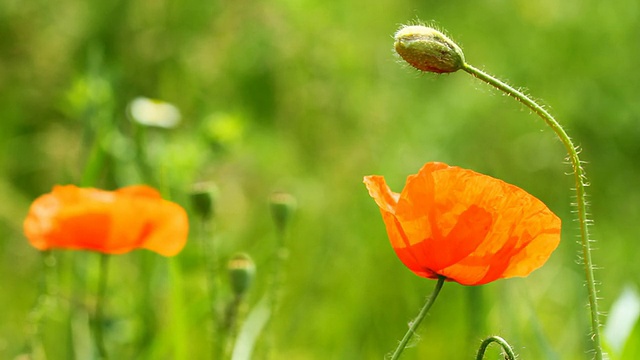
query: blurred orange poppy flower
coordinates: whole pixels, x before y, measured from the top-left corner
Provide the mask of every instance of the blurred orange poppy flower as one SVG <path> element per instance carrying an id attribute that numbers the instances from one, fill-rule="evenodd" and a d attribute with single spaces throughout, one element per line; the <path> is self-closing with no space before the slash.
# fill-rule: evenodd
<path id="1" fill-rule="evenodd" d="M 150 187 L 142 185 L 125 187 L 114 191 L 106 191 L 93 188 L 80 188 L 72 185 L 54 187 L 52 192 L 41 196 L 33 202 L 23 225 L 25 235 L 33 246 L 40 250 L 60 248 L 67 249 L 83 249 L 112 254 L 122 254 L 138 248 L 148 249 L 165 256 L 173 256 L 180 252 L 186 243 L 188 232 L 188 220 L 186 212 L 181 206 L 161 198 L 158 191 Z"/>
<path id="2" fill-rule="evenodd" d="M 545 263 L 560 241 L 561 220 L 540 201 L 520 188 L 497 179 L 468 170 L 436 162 L 425 164 L 418 174 L 409 176 L 404 189 L 400 194 L 391 191 L 382 176 L 366 176 L 363 181 L 379 207 L 393 248 L 402 262 L 418 276 L 435 279 L 441 276 L 464 285 L 479 285 L 503 278 L 525 276 Z"/>

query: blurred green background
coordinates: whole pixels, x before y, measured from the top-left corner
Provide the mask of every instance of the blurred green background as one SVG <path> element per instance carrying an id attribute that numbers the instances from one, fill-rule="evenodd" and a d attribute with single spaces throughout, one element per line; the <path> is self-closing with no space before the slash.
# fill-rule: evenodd
<path id="1" fill-rule="evenodd" d="M 572 182 L 562 146 L 549 129 L 526 109 L 466 74 L 423 75 L 401 63 L 392 51 L 392 35 L 400 24 L 419 19 L 445 29 L 462 47 L 469 63 L 523 88 L 546 105 L 582 149 L 589 186 L 598 280 L 603 312 L 607 312 L 626 286 L 639 286 L 638 221 L 640 214 L 640 71 L 640 4 L 634 0 L 599 1 L 507 0 L 473 1 L 232 1 L 35 1 L 1 0 L 0 5 L 0 217 L 0 358 L 11 359 L 27 352 L 33 328 L 30 312 L 38 297 L 44 267 L 39 252 L 29 246 L 20 229 L 30 202 L 55 184 L 80 183 L 94 141 L 99 137 L 104 158 L 93 185 L 108 188 L 149 181 L 170 190 L 173 199 L 188 207 L 187 194 L 193 183 L 210 179 L 220 188 L 214 239 L 222 263 L 237 251 L 246 251 L 257 261 L 257 280 L 248 300 L 249 308 L 260 299 L 268 283 L 271 258 L 276 241 L 267 201 L 272 191 L 286 191 L 297 197 L 298 209 L 288 237 L 289 251 L 281 308 L 269 331 L 275 338 L 275 359 L 380 359 L 394 347 L 435 282 L 416 277 L 401 264 L 390 247 L 379 212 L 362 183 L 363 175 L 384 174 L 393 190 L 400 191 L 407 176 L 429 161 L 441 161 L 492 175 L 519 186 L 541 199 L 563 219 L 563 241 L 546 265 L 527 278 L 504 280 L 474 289 L 448 282 L 420 331 L 421 340 L 405 352 L 406 359 L 471 359 L 482 338 L 495 333 L 508 339 L 523 359 L 588 359 L 588 322 L 583 271 L 578 261 L 577 228 L 572 211 Z M 106 313 L 113 319 L 106 340 L 115 358 L 205 358 L 209 351 L 207 301 L 198 249 L 198 228 L 193 224 L 192 238 L 182 254 L 169 260 L 141 251 L 117 257 L 112 263 Z M 63 301 L 48 308 L 42 331 L 47 353 L 52 360 L 77 357 L 86 322 L 80 315 L 69 321 L 69 309 L 76 307 L 73 295 L 80 277 L 90 303 L 97 257 L 93 254 L 58 252 L 53 280 Z M 158 177 L 148 180 L 136 164 L 135 130 L 126 114 L 128 103 L 140 95 L 176 104 L 184 117 L 178 129 L 147 131 L 148 155 Z M 183 310 L 166 313 L 176 302 L 175 293 L 182 295 Z M 181 271 L 181 282 L 172 281 L 167 263 Z M 638 325 L 631 339 L 640 344 Z"/>

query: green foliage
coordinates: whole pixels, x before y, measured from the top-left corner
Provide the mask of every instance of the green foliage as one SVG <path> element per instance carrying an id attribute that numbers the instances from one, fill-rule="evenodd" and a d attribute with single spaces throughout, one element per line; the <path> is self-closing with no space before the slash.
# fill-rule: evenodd
<path id="1" fill-rule="evenodd" d="M 210 305 L 206 290 L 207 274 L 198 249 L 202 241 L 211 241 L 222 265 L 237 251 L 248 252 L 256 263 L 256 280 L 245 301 L 248 307 L 257 305 L 268 286 L 276 235 L 267 200 L 274 190 L 295 194 L 298 206 L 288 234 L 289 257 L 283 267 L 282 300 L 268 328 L 274 335 L 274 359 L 379 359 L 395 346 L 434 283 L 414 276 L 394 257 L 378 211 L 361 183 L 363 175 L 383 174 L 397 192 L 407 177 L 427 161 L 441 161 L 479 171 L 517 185 L 541 199 L 564 220 L 563 241 L 549 262 L 526 279 L 513 279 L 483 286 L 480 295 L 456 284 L 447 284 L 420 330 L 421 340 L 403 354 L 408 359 L 429 358 L 460 359 L 472 357 L 484 337 L 497 334 L 507 339 L 521 358 L 584 359 L 589 332 L 582 269 L 577 263 L 576 228 L 571 211 L 572 182 L 562 146 L 534 115 L 464 74 L 424 75 L 398 63 L 392 52 L 392 36 L 399 25 L 417 17 L 443 27 L 463 46 L 467 60 L 543 100 L 583 151 L 594 220 L 595 263 L 606 270 L 597 272 L 602 310 L 607 311 L 626 283 L 640 285 L 635 229 L 640 213 L 640 179 L 639 74 L 636 70 L 639 9 L 635 1 L 492 1 L 469 4 L 437 1 L 297 1 L 208 1 L 18 2 L 0 1 L 0 165 L 1 221 L 0 232 L 0 358 L 13 358 L 28 351 L 33 334 L 33 314 L 44 269 L 41 255 L 27 244 L 20 229 L 30 201 L 56 184 L 84 182 L 107 188 L 148 181 L 188 208 L 192 184 L 211 180 L 219 186 L 212 236 L 192 220 L 192 235 L 186 250 L 170 261 L 142 251 L 113 258 L 105 312 L 108 321 L 105 337 L 114 358 L 204 357 L 211 353 Z M 57 263 L 41 326 L 44 352 L 52 359 L 92 354 L 87 319 L 94 301 L 98 257 L 84 253 L 54 252 Z M 177 129 L 140 129 L 126 116 L 129 102 L 140 95 L 176 104 L 183 116 Z M 634 358 L 640 343 L 637 323 L 624 348 L 623 359 Z M 225 271 L 216 271 L 220 299 L 231 299 Z"/>

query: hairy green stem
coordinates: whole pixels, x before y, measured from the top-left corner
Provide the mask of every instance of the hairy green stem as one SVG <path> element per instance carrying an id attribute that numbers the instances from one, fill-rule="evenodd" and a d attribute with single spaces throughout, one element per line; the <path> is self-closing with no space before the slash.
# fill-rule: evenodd
<path id="1" fill-rule="evenodd" d="M 511 360 L 515 360 L 516 356 L 513 350 L 506 340 L 498 336 L 491 336 L 482 342 L 477 354 L 476 360 L 483 360 L 485 352 L 489 345 L 494 342 L 500 345 L 506 355 L 505 359 Z"/>
<path id="2" fill-rule="evenodd" d="M 586 194 L 585 190 L 586 182 L 586 177 L 578 155 L 578 150 L 560 124 L 543 107 L 539 105 L 527 95 L 492 76 L 472 66 L 464 63 L 462 69 L 477 78 L 502 91 L 526 106 L 543 119 L 548 126 L 552 128 L 567 150 L 572 167 L 575 181 L 576 200 L 582 250 L 582 255 L 586 278 L 588 293 L 592 332 L 592 337 L 595 353 L 595 359 L 603 360 L 603 353 L 600 338 L 600 325 L 597 301 L 597 293 L 594 276 L 588 227 Z"/>
<path id="3" fill-rule="evenodd" d="M 439 276 L 438 280 L 434 289 L 430 296 L 426 299 L 425 303 L 417 316 L 410 324 L 409 328 L 393 353 L 390 359 L 395 360 L 399 359 L 402 353 L 424 318 L 435 301 L 443 285 L 445 280 L 445 276 Z"/>

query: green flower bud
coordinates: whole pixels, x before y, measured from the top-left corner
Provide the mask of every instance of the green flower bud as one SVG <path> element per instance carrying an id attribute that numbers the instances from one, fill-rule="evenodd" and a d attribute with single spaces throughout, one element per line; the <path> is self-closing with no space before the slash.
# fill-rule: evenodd
<path id="1" fill-rule="evenodd" d="M 414 25 L 403 27 L 396 32 L 394 46 L 396 51 L 405 61 L 418 70 L 439 73 L 445 73 L 454 72 L 463 68 L 465 62 L 463 53 L 460 47 L 442 33 L 432 28 L 420 25 Z"/>
<path id="2" fill-rule="evenodd" d="M 290 194 L 282 192 L 276 192 L 271 195 L 270 200 L 270 206 L 273 219 L 275 224 L 279 231 L 284 231 L 286 228 L 292 216 L 296 209 L 297 205 L 296 199 Z"/>
<path id="3" fill-rule="evenodd" d="M 204 218 L 208 218 L 214 214 L 216 200 L 218 196 L 218 189 L 214 182 L 202 182 L 194 185 L 190 194 L 190 198 L 193 210 L 199 215 Z"/>
<path id="4" fill-rule="evenodd" d="M 228 264 L 228 270 L 231 288 L 236 297 L 241 297 L 245 295 L 252 283 L 255 273 L 255 264 L 249 255 L 244 253 L 238 253 L 232 257 Z"/>

